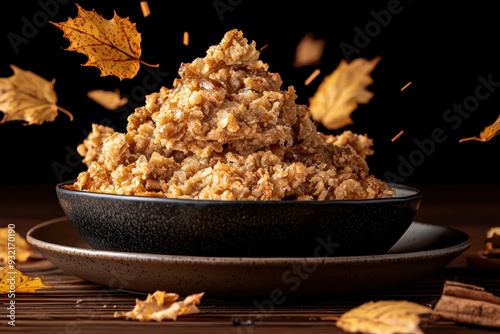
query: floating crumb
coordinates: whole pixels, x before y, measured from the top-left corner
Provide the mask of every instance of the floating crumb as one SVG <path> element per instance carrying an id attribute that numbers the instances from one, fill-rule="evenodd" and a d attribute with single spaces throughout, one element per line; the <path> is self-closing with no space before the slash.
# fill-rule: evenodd
<path id="1" fill-rule="evenodd" d="M 149 16 L 151 12 L 150 11 L 149 6 L 147 1 L 141 1 L 140 4 L 143 15 L 145 17 Z"/>
<path id="2" fill-rule="evenodd" d="M 305 84 L 306 86 L 310 84 L 320 73 L 320 70 L 319 69 L 315 69 L 311 75 L 305 80 Z"/>
<path id="3" fill-rule="evenodd" d="M 404 86 L 401 88 L 401 91 L 403 91 L 407 88 L 413 83 L 411 81 L 409 82 Z"/>
<path id="4" fill-rule="evenodd" d="M 405 133 L 404 132 L 402 129 L 398 134 L 391 139 L 391 142 L 394 142 Z"/>
<path id="5" fill-rule="evenodd" d="M 189 34 L 186 30 L 183 35 L 183 44 L 187 46 L 188 44 L 189 46 Z"/>

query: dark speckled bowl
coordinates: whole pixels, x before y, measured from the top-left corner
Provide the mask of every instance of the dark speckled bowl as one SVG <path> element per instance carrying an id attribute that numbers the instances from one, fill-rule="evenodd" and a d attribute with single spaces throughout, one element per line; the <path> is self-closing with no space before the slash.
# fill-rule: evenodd
<path id="1" fill-rule="evenodd" d="M 73 183 L 70 181 L 56 185 L 56 192 L 61 206 L 69 220 L 85 241 L 95 249 L 127 252 L 201 256 L 246 257 L 308 257 L 383 254 L 392 247 L 411 225 L 419 207 L 422 195 L 419 190 L 408 186 L 395 185 L 397 192 L 394 198 L 365 200 L 303 201 L 231 201 L 209 200 L 186 200 L 96 193 L 66 189 L 62 185 Z"/>

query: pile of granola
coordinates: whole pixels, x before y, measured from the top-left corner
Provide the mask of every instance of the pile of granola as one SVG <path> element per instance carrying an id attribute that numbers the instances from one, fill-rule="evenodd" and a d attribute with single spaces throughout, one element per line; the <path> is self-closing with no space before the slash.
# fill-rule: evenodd
<path id="1" fill-rule="evenodd" d="M 240 200 L 302 200 L 367 199 L 392 197 L 396 191 L 387 184 L 369 173 L 366 157 L 374 153 L 372 140 L 366 136 L 347 131 L 337 135 L 327 135 L 318 131 L 307 106 L 294 103 L 297 97 L 293 85 L 282 91 L 282 80 L 279 74 L 268 71 L 268 65 L 259 59 L 260 54 L 254 42 L 248 42 L 241 31 L 234 29 L 226 33 L 219 44 L 209 47 L 205 57 L 181 65 L 171 88 L 164 87 L 146 97 L 145 105 L 138 108 L 129 116 L 125 134 L 101 125 L 93 124 L 91 133 L 77 149 L 87 167 L 69 188 L 94 192 L 174 198 Z"/>

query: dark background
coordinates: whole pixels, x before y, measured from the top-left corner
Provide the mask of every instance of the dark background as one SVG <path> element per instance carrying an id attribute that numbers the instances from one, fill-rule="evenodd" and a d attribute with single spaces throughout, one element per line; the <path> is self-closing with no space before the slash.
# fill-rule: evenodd
<path id="1" fill-rule="evenodd" d="M 372 173 L 379 177 L 403 183 L 436 182 L 499 182 L 500 135 L 487 142 L 457 142 L 460 138 L 476 136 L 500 114 L 500 80 L 499 61 L 500 20 L 492 2 L 482 1 L 451 2 L 413 1 L 302 1 L 295 5 L 289 1 L 212 0 L 206 1 L 170 1 L 148 0 L 152 15 L 143 18 L 139 1 L 82 1 L 76 2 L 87 10 L 94 9 L 106 19 L 111 19 L 114 9 L 120 17 L 129 17 L 142 35 L 142 60 L 154 64 L 158 63 L 156 86 L 147 93 L 158 90 L 160 85 L 171 86 L 181 62 L 190 62 L 197 57 L 204 57 L 209 46 L 219 43 L 225 32 L 234 28 L 240 29 L 249 40 L 255 40 L 258 48 L 268 44 L 260 58 L 269 65 L 270 71 L 280 73 L 284 82 L 283 89 L 290 85 L 295 87 L 299 96 L 296 102 L 306 104 L 323 77 L 332 72 L 346 55 L 341 48 L 341 44 L 359 48 L 349 58 L 372 58 L 379 55 L 383 58 L 372 73 L 374 82 L 368 89 L 376 93 L 370 103 L 361 106 L 351 115 L 355 123 L 333 133 L 349 130 L 367 134 L 374 139 L 375 154 L 368 159 Z M 74 178 L 84 168 L 75 152 L 76 146 L 85 138 L 93 123 L 112 125 L 117 131 L 124 131 L 126 123 L 124 109 L 113 113 L 86 97 L 87 92 L 95 89 L 118 90 L 137 106 L 144 103 L 144 79 L 152 77 L 151 70 L 143 65 L 134 79 L 119 80 L 115 77 L 101 77 L 98 68 L 82 66 L 88 58 L 83 54 L 64 50 L 69 44 L 62 31 L 46 21 L 61 22 L 77 16 L 77 7 L 72 0 L 42 0 L 38 1 L 9 1 L 1 15 L 0 77 L 12 76 L 10 64 L 32 71 L 48 80 L 56 79 L 55 88 L 58 98 L 58 105 L 70 111 L 76 117 L 72 122 L 63 112 L 52 122 L 39 125 L 25 125 L 19 121 L 0 124 L 1 161 L 0 183 L 57 182 Z M 309 31 L 326 42 L 321 63 L 298 68 L 293 66 L 297 44 Z M 459 123 L 444 120 L 447 109 L 469 102 L 467 116 L 454 115 Z M 317 67 L 322 74 L 307 87 L 303 82 Z M 356 33 L 371 28 L 371 37 L 361 45 Z M 492 80 L 491 91 L 481 88 L 479 77 Z M 14 47 L 9 37 L 22 36 L 26 41 Z M 182 44 L 184 30 L 190 33 L 190 45 Z M 390 140 L 402 130 L 405 134 L 394 142 Z M 477 88 L 480 94 L 491 93 L 479 101 Z M 385 17 L 385 22 L 377 23 L 376 16 Z M 441 131 L 439 138 L 432 138 L 435 131 Z M 411 85 L 402 92 L 402 87 L 411 81 Z M 133 112 L 133 104 L 126 111 Z"/>

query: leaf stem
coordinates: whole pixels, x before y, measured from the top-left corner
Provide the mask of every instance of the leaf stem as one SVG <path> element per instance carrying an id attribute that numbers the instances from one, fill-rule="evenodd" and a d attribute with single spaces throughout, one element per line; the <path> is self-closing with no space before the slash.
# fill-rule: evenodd
<path id="1" fill-rule="evenodd" d="M 74 118 L 72 114 L 67 110 L 59 106 L 56 106 L 58 110 L 66 114 L 70 119 L 70 121 L 73 121 Z"/>
<path id="2" fill-rule="evenodd" d="M 152 67 L 159 67 L 159 64 L 150 64 L 146 62 L 139 59 L 139 62 L 147 66 Z"/>
<path id="3" fill-rule="evenodd" d="M 459 144 L 460 143 L 468 141 L 476 141 L 485 142 L 486 140 L 481 138 L 473 137 L 469 137 L 467 138 L 463 138 L 459 140 Z"/>

